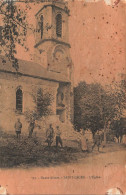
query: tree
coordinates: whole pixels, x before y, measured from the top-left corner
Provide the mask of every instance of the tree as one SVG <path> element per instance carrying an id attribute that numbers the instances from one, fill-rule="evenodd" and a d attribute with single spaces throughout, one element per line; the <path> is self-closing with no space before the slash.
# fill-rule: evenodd
<path id="1" fill-rule="evenodd" d="M 19 44 L 24 47 L 27 52 L 29 49 L 27 46 L 26 39 L 27 31 L 29 30 L 33 32 L 33 33 L 36 31 L 34 27 L 28 23 L 27 18 L 27 12 L 32 8 L 31 4 L 33 5 L 42 3 L 44 1 L 42 0 L 21 0 L 23 1 L 17 0 L 0 0 L 0 20 L 4 21 L 3 22 L 3 24 L 2 29 L 0 26 L 0 54 L 3 50 L 10 62 L 11 60 L 12 65 L 15 69 L 17 72 L 19 68 L 18 59 L 16 58 L 17 48 L 16 50 L 16 45 Z M 65 11 L 69 13 L 69 11 L 66 6 L 65 9 L 64 7 Z M 3 58 L 3 63 L 6 64 L 6 60 L 4 59 Z M 38 28 L 37 31 L 39 30 Z"/>
<path id="2" fill-rule="evenodd" d="M 31 95 L 33 99 L 33 102 L 35 106 L 34 105 L 34 109 L 26 111 L 25 114 L 26 119 L 29 123 L 32 119 L 38 120 L 41 119 L 41 118 L 49 115 L 52 114 L 52 109 L 50 107 L 53 101 L 53 98 L 52 94 L 48 93 L 50 92 L 45 92 L 45 94 L 41 88 L 40 88 L 37 90 L 37 94 L 34 90 Z"/>
<path id="3" fill-rule="evenodd" d="M 126 80 L 124 79 L 122 80 L 121 81 L 117 83 L 116 81 L 114 84 L 114 92 L 116 97 L 116 101 L 118 110 L 118 115 L 115 120 L 112 121 L 111 125 L 111 129 L 112 129 L 115 136 L 117 137 L 119 143 L 119 137 L 120 139 L 120 143 L 122 139 L 122 137 L 125 133 L 126 135 L 126 120 L 125 116 L 126 104 Z M 112 87 L 111 88 L 112 90 Z"/>
<path id="4" fill-rule="evenodd" d="M 111 124 L 111 128 L 113 133 L 116 137 L 118 140 L 118 144 L 120 142 L 121 143 L 123 135 L 126 134 L 126 119 L 125 118 L 121 118 L 118 120 L 113 120 Z M 120 137 L 120 141 L 119 139 Z"/>
<path id="5" fill-rule="evenodd" d="M 37 99 L 34 95 L 34 101 L 36 105 L 36 109 L 38 117 L 41 118 L 41 117 L 50 115 L 52 112 L 51 108 L 50 107 L 52 103 L 53 99 L 52 95 L 49 93 L 48 92 L 44 93 L 42 89 L 40 87 L 37 92 Z"/>
<path id="6" fill-rule="evenodd" d="M 89 128 L 91 129 L 93 134 L 98 130 L 101 129 L 105 129 L 104 134 L 106 134 L 107 129 L 108 129 L 111 122 L 120 118 L 122 115 L 125 108 L 124 100 L 125 100 L 124 96 L 125 94 L 123 90 L 122 89 L 121 85 L 118 85 L 118 87 L 108 86 L 104 88 L 99 84 L 98 83 L 88 84 L 86 82 L 82 82 L 74 89 L 75 101 L 74 99 L 75 111 L 75 125 L 77 129 L 84 128 L 84 129 Z"/>
<path id="7" fill-rule="evenodd" d="M 98 94 L 98 85 L 94 87 L 94 84 L 90 85 L 86 84 L 86 82 L 81 82 L 74 90 L 74 108 L 75 114 L 74 112 L 75 117 L 74 122 L 75 120 L 75 127 L 76 125 L 77 129 L 84 128 L 84 129 L 89 128 L 91 129 L 93 133 L 102 126 L 101 121 L 101 117 L 99 113 L 100 113 L 99 105 L 98 105 L 100 101 Z M 97 92 L 96 92 L 96 88 L 97 88 Z"/>
<path id="8" fill-rule="evenodd" d="M 41 127 L 36 124 L 36 126 L 35 124 L 36 119 L 38 121 L 42 119 L 42 118 L 51 114 L 52 114 L 52 109 L 50 107 L 53 101 L 53 97 L 52 94 L 51 94 L 47 92 L 44 93 L 42 89 L 40 87 L 37 91 L 37 94 L 34 90 L 32 93 L 33 103 L 34 101 L 35 106 L 33 110 L 27 110 L 25 113 L 25 117 L 29 124 L 29 128 L 31 124 L 32 129 L 33 127 L 31 135 L 31 137 L 35 126 L 40 128 Z"/>
<path id="9" fill-rule="evenodd" d="M 1 0 L 0 5 L 0 16 L 3 22 L 3 25 L 1 29 L 1 33 L 0 46 L 4 52 L 7 58 L 12 62 L 12 66 L 18 71 L 19 66 L 18 64 L 18 60 L 16 57 L 16 53 L 17 53 L 16 49 L 16 45 L 17 43 L 23 46 L 27 49 L 27 48 L 25 44 L 27 31 L 28 25 L 26 18 L 26 11 L 17 3 L 13 0 Z M 3 59 L 3 63 L 6 63 L 6 61 L 7 60 Z"/>

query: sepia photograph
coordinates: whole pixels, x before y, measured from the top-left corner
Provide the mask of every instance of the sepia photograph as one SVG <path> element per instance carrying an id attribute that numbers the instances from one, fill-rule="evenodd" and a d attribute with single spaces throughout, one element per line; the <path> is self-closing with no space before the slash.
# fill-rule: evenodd
<path id="1" fill-rule="evenodd" d="M 126 195 L 126 0 L 14 0 L 0 0 L 0 195 Z"/>

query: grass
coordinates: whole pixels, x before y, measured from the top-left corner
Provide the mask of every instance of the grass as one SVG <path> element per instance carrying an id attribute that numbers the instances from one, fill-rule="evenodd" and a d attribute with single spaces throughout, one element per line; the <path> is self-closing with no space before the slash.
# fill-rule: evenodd
<path id="1" fill-rule="evenodd" d="M 76 148 L 67 147 L 61 148 L 59 147 L 58 149 L 54 146 L 49 147 L 45 146 L 39 138 L 31 138 L 23 137 L 19 140 L 18 141 L 14 135 L 9 135 L 3 134 L 0 139 L 0 167 L 3 168 L 23 167 L 31 167 L 38 166 L 42 167 L 47 166 L 58 165 L 64 163 L 69 163 L 77 160 L 76 154 L 80 151 Z"/>
<path id="2" fill-rule="evenodd" d="M 0 168 L 20 168 L 41 167 L 45 167 L 54 166 L 66 163 L 70 163 L 79 161 L 79 160 L 89 156 L 90 155 L 96 155 L 95 152 L 91 152 L 88 154 L 81 152 L 79 148 L 73 147 L 66 147 L 68 146 L 61 148 L 59 146 L 58 150 L 55 146 L 48 147 L 43 143 L 41 139 L 37 137 L 29 138 L 23 135 L 19 141 L 15 136 L 16 135 L 7 134 L 1 131 L 0 132 Z M 125 146 L 119 144 L 113 143 L 107 145 L 104 150 L 104 153 L 123 149 Z"/>

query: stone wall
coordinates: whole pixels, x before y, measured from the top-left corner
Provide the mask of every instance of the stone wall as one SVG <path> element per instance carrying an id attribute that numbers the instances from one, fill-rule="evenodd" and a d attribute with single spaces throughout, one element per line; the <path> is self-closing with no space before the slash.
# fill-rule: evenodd
<path id="1" fill-rule="evenodd" d="M 8 133 L 15 134 L 15 131 L 14 126 L 17 119 L 18 117 L 22 123 L 22 136 L 26 135 L 27 137 L 28 135 L 28 127 L 29 123 L 26 120 L 24 113 L 28 110 L 34 110 L 35 106 L 32 95 L 38 88 L 42 88 L 44 92 L 48 92 L 51 93 L 54 98 L 54 99 L 51 106 L 52 112 L 51 116 L 41 118 L 41 119 L 35 122 L 36 126 L 33 133 L 33 136 L 39 137 L 44 145 L 48 144 L 45 142 L 46 138 L 46 131 L 51 123 L 55 131 L 58 124 L 62 132 L 63 145 L 66 146 L 71 146 L 75 147 L 79 145 L 77 141 L 80 134 L 76 133 L 72 124 L 70 121 L 70 85 L 66 84 L 59 84 L 58 82 L 54 82 L 30 77 L 20 76 L 20 77 L 14 74 L 4 73 L 0 72 L 0 130 L 2 130 Z M 65 111 L 66 116 L 65 117 L 65 122 L 63 123 L 59 120 L 59 116 L 57 115 L 56 114 L 57 104 L 56 99 L 57 95 L 57 91 L 59 87 L 61 87 L 64 93 L 64 97 Z M 23 110 L 22 114 L 19 114 L 16 110 L 16 90 L 19 86 L 22 90 L 23 94 Z M 53 145 L 55 145 L 55 142 L 56 138 L 54 137 Z M 37 126 L 38 125 L 42 128 L 38 128 Z"/>
<path id="2" fill-rule="evenodd" d="M 6 130 L 7 131 L 14 131 L 14 125 L 17 118 L 20 118 L 23 125 L 22 132 L 24 133 L 26 132 L 28 128 L 28 124 L 25 119 L 24 113 L 29 110 L 34 110 L 35 106 L 35 103 L 34 103 L 32 94 L 39 88 L 42 88 L 45 93 L 48 92 L 54 97 L 53 100 L 51 107 L 52 113 L 52 115 L 56 115 L 56 96 L 57 92 L 58 84 L 57 82 L 53 82 L 44 80 L 27 77 L 21 76 L 20 77 L 16 75 L 12 74 L 4 73 L 0 73 L 0 126 L 1 128 Z M 16 110 L 16 89 L 19 87 L 21 87 L 23 94 L 23 111 L 20 115 Z"/>
<path id="3" fill-rule="evenodd" d="M 63 125 L 66 125 L 71 119 L 71 111 L 70 106 L 71 102 L 70 95 L 70 84 L 60 84 L 56 82 L 45 80 L 29 77 L 23 76 L 19 76 L 15 74 L 9 73 L 0 72 L 0 128 L 6 131 L 15 132 L 14 127 L 15 122 L 19 117 L 23 125 L 22 132 L 27 134 L 28 132 L 28 122 L 26 121 L 25 112 L 28 111 L 33 111 L 35 108 L 35 103 L 33 100 L 33 94 L 36 94 L 37 90 L 37 89 L 41 88 L 42 89 L 44 93 L 49 93 L 52 95 L 53 99 L 52 103 L 50 107 L 52 111 L 52 112 L 51 116 L 49 116 L 38 121 L 39 125 L 43 128 L 41 130 L 37 129 L 36 130 L 37 132 L 42 134 L 42 131 L 45 132 L 45 130 L 49 125 L 51 123 L 55 124 L 59 123 L 63 124 L 59 121 L 59 117 L 56 113 L 57 107 L 57 94 L 59 87 L 61 88 L 64 94 L 64 98 L 63 102 L 65 106 L 65 121 Z M 17 112 L 16 107 L 16 90 L 20 87 L 23 93 L 23 109 L 22 113 Z M 67 129 L 67 125 L 64 130 Z"/>

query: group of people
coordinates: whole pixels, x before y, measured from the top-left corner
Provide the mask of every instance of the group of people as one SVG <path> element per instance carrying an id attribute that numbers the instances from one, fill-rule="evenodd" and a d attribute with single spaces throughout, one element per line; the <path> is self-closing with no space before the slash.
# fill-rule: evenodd
<path id="1" fill-rule="evenodd" d="M 21 132 L 22 128 L 22 124 L 20 120 L 20 118 L 18 118 L 15 124 L 15 130 L 17 138 L 18 139 L 20 139 Z M 32 137 L 32 134 L 35 127 L 35 120 L 34 119 L 30 121 L 28 129 L 29 131 L 29 137 L 28 135 L 29 138 Z"/>
<path id="2" fill-rule="evenodd" d="M 50 147 L 54 141 L 55 136 L 56 137 L 55 144 L 56 142 L 56 147 L 58 147 L 59 143 L 62 148 L 63 146 L 62 138 L 61 133 L 62 135 L 60 127 L 57 125 L 54 131 L 54 127 L 53 129 L 52 124 L 50 124 L 48 129 L 46 131 L 46 142 L 48 145 L 48 147 Z M 96 131 L 95 135 L 93 137 L 93 143 L 91 147 L 92 147 L 92 152 L 96 146 L 98 151 L 99 151 L 101 144 L 102 146 L 103 138 L 103 133 L 100 133 L 100 131 Z M 85 151 L 88 152 L 89 150 L 89 141 L 85 135 L 85 132 L 82 128 L 80 131 L 80 139 L 81 149 L 84 153 Z M 20 139 L 21 132 L 22 128 L 22 124 L 19 118 L 18 118 L 16 123 L 15 124 L 15 130 L 17 138 L 18 139 Z M 33 131 L 35 127 L 35 126 L 39 126 L 35 124 L 35 120 L 31 120 L 29 124 L 28 131 L 29 129 L 29 133 L 28 137 L 31 138 L 33 133 Z M 126 143 L 126 137 L 124 134 L 123 143 Z M 40 125 L 39 128 L 41 128 Z"/>
<path id="3" fill-rule="evenodd" d="M 55 134 L 56 136 L 56 147 L 58 147 L 59 143 L 62 148 L 63 146 L 61 135 L 61 130 L 57 124 L 56 129 L 54 132 L 54 127 L 53 129 L 52 124 L 50 124 L 48 129 L 46 131 L 46 141 L 49 147 L 51 146 L 54 140 Z M 16 123 L 15 124 L 15 130 L 17 138 L 18 139 L 20 139 L 21 132 L 22 128 L 22 124 L 19 118 L 18 118 Z M 31 138 L 33 133 L 33 131 L 35 127 L 35 126 L 39 126 L 35 124 L 35 120 L 31 120 L 29 124 L 28 131 L 29 129 L 29 136 L 27 137 Z M 39 127 L 40 129 L 40 126 Z"/>
<path id="4" fill-rule="evenodd" d="M 85 133 L 83 129 L 81 129 L 80 134 L 81 135 L 80 138 L 81 150 L 84 152 L 88 152 L 89 150 L 89 140 L 86 138 Z M 93 151 L 96 146 L 98 150 L 99 152 L 100 146 L 103 140 L 103 136 L 101 135 L 99 131 L 97 131 L 94 136 L 93 138 L 92 151 Z"/>
<path id="5" fill-rule="evenodd" d="M 58 125 L 57 127 L 56 125 L 56 130 L 55 132 L 53 128 L 51 123 L 50 125 L 46 132 L 46 139 L 47 137 L 46 142 L 47 142 L 49 147 L 50 147 L 54 140 L 55 135 L 56 133 L 56 147 L 58 147 L 59 143 L 62 148 L 63 146 L 61 135 L 61 130 Z"/>

